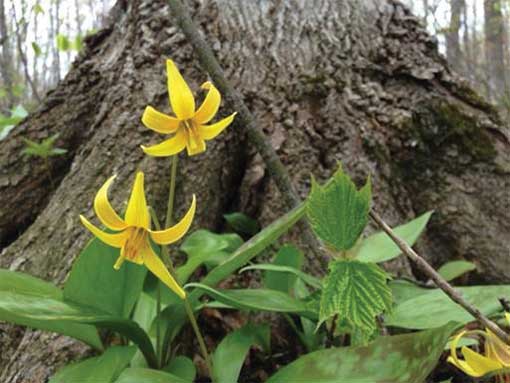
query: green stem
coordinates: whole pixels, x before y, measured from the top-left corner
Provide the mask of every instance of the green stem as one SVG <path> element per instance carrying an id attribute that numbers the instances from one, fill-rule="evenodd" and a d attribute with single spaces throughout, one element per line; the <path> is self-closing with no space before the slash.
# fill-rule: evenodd
<path id="1" fill-rule="evenodd" d="M 178 153 L 172 157 L 171 175 L 170 177 L 169 194 L 167 208 L 167 213 L 165 223 L 165 228 L 168 228 L 173 222 L 173 213 L 175 194 L 176 179 L 178 159 Z"/>
<path id="2" fill-rule="evenodd" d="M 160 320 L 157 320 L 156 327 L 156 354 L 158 358 L 158 362 L 160 367 L 163 367 L 163 360 L 161 342 L 161 337 Z M 159 318 L 161 313 L 161 287 L 159 282 L 157 285 L 157 308 L 156 306 L 157 314 L 157 318 Z"/>
<path id="3" fill-rule="evenodd" d="M 199 328 L 195 318 L 193 310 L 191 306 L 187 297 L 184 300 L 184 304 L 187 314 L 192 326 L 196 336 L 203 356 L 209 372 L 210 377 L 214 383 L 213 371 L 211 361 L 207 349 L 206 345 Z"/>

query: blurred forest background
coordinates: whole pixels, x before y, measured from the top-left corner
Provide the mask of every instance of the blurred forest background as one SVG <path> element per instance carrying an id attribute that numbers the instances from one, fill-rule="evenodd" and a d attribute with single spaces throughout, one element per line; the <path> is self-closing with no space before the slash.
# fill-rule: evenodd
<path id="1" fill-rule="evenodd" d="M 0 140 L 6 137 L 10 130 L 32 110 L 36 108 L 45 94 L 55 86 L 66 74 L 74 58 L 79 52 L 87 35 L 94 33 L 102 27 L 115 0 L 0 0 L 1 81 L 0 86 Z M 450 67 L 462 76 L 475 90 L 499 107 L 505 120 L 510 120 L 510 0 L 402 0 L 424 23 L 432 35 L 436 36 L 439 48 L 450 63 Z"/>

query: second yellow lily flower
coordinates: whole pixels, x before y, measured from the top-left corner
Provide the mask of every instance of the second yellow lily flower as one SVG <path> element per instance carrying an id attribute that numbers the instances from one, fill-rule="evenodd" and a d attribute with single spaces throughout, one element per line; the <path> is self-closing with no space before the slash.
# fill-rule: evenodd
<path id="1" fill-rule="evenodd" d="M 170 273 L 162 261 L 153 251 L 149 239 L 160 245 L 167 245 L 175 242 L 182 238 L 188 230 L 193 220 L 196 208 L 196 199 L 194 195 L 189 209 L 180 222 L 173 226 L 164 230 L 158 231 L 151 230 L 151 221 L 144 190 L 144 176 L 143 172 L 138 172 L 135 181 L 127 207 L 124 220 L 120 218 L 112 207 L 108 200 L 108 190 L 116 176 L 109 178 L 98 192 L 94 201 L 94 209 L 100 221 L 109 229 L 116 233 L 108 233 L 101 230 L 89 222 L 84 216 L 79 215 L 83 225 L 102 241 L 113 247 L 120 248 L 120 255 L 113 267 L 118 270 L 125 260 L 146 266 L 149 270 L 180 297 L 184 299 L 186 295 L 184 291 Z"/>
<path id="2" fill-rule="evenodd" d="M 166 60 L 168 89 L 171 107 L 176 117 L 159 112 L 151 106 L 147 106 L 142 117 L 143 124 L 150 129 L 163 134 L 173 134 L 172 137 L 154 146 L 142 146 L 143 151 L 148 155 L 161 157 L 174 155 L 180 152 L 185 148 L 190 156 L 204 152 L 206 148 L 205 141 L 213 139 L 232 123 L 236 112 L 214 124 L 206 125 L 217 114 L 221 101 L 221 95 L 214 85 L 210 82 L 203 83 L 201 88 L 209 91 L 201 106 L 195 111 L 195 99 L 190 89 L 172 60 Z"/>

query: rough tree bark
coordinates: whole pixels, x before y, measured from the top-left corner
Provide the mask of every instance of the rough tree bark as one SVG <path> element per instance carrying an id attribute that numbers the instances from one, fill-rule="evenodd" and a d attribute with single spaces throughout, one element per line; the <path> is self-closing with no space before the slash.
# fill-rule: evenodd
<path id="1" fill-rule="evenodd" d="M 495 111 L 457 78 L 449 69 L 434 42 L 405 7 L 393 0 L 306 0 L 269 1 L 195 0 L 192 4 L 195 16 L 233 83 L 239 88 L 290 172 L 297 190 L 304 199 L 308 191 L 311 172 L 322 181 L 332 174 L 339 160 L 360 183 L 370 172 L 374 186 L 374 205 L 390 224 L 401 223 L 429 209 L 437 211 L 418 249 L 436 266 L 450 259 L 465 258 L 474 261 L 480 270 L 477 278 L 494 283 L 510 281 L 508 262 L 509 203 L 505 195 L 509 186 L 509 137 Z M 190 47 L 176 27 L 163 0 L 119 1 L 112 11 L 110 25 L 86 41 L 86 50 L 79 56 L 68 75 L 31 116 L 6 141 L 0 154 L 0 238 L 4 247 L 0 257 L 0 266 L 29 273 L 62 284 L 73 260 L 90 236 L 79 224 L 78 213 L 92 217 L 91 204 L 95 192 L 109 175 L 119 174 L 111 195 L 117 208 L 126 197 L 136 169 L 145 170 L 150 203 L 158 208 L 165 205 L 169 160 L 145 158 L 138 146 L 162 139 L 141 126 L 140 117 L 146 104 L 168 110 L 163 59 L 172 56 L 196 90 L 207 77 L 200 69 Z M 235 124 L 219 139 L 210 143 L 207 153 L 181 161 L 177 206 L 187 206 L 192 191 L 198 194 L 199 207 L 195 227 L 221 228 L 223 212 L 242 210 L 266 224 L 284 211 L 277 189 L 268 177 L 259 157 L 249 149 Z M 88 352 L 86 348 L 64 337 L 6 326 L 0 327 L 0 382 L 41 382 L 61 365 Z M 68 154 L 52 161 L 57 189 L 52 191 L 42 164 L 19 156 L 22 136 L 38 139 L 60 132 L 58 146 L 68 148 Z M 409 274 L 413 270 L 403 258 L 388 265 L 395 272 Z M 230 113 L 226 104 L 221 113 Z"/>

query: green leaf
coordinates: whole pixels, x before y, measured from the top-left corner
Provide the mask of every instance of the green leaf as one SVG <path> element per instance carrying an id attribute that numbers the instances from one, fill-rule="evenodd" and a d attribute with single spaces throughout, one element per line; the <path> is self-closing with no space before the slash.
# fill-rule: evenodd
<path id="1" fill-rule="evenodd" d="M 282 291 L 290 294 L 296 281 L 296 277 L 315 289 L 322 289 L 322 282 L 317 278 L 293 267 L 273 264 L 256 264 L 254 265 L 245 267 L 238 272 L 242 273 L 251 270 L 262 270 L 267 271 L 264 282 L 264 287 L 269 289 Z M 285 274 L 292 274 L 292 279 L 286 277 Z M 271 273 L 269 277 L 267 276 Z M 280 285 L 277 283 L 280 282 Z"/>
<path id="2" fill-rule="evenodd" d="M 40 3 L 36 3 L 33 7 L 33 9 L 32 7 L 34 13 L 37 14 L 44 14 L 44 9 L 41 5 Z"/>
<path id="3" fill-rule="evenodd" d="M 42 53 L 42 51 L 40 47 L 36 42 L 32 42 L 31 45 L 34 52 L 35 57 L 39 57 Z"/>
<path id="4" fill-rule="evenodd" d="M 415 298 L 419 295 L 426 293 L 432 290 L 431 288 L 424 288 L 417 285 L 409 281 L 405 280 L 393 280 L 388 283 L 392 292 L 393 300 L 394 304 L 399 304 L 407 300 Z"/>
<path id="5" fill-rule="evenodd" d="M 11 117 L 17 118 L 21 120 L 27 117 L 29 113 L 28 112 L 23 106 L 23 105 L 20 104 L 11 110 Z"/>
<path id="6" fill-rule="evenodd" d="M 98 349 L 103 348 L 95 327 L 84 324 L 74 323 L 67 322 L 65 319 L 54 316 L 49 318 L 40 317 L 41 309 L 44 314 L 48 308 L 43 305 L 46 299 L 50 302 L 49 310 L 53 303 L 55 307 L 66 304 L 62 302 L 62 291 L 55 286 L 47 282 L 25 274 L 6 270 L 0 270 L 0 320 L 24 326 L 58 333 L 66 335 L 82 341 Z M 23 304 L 25 296 L 28 302 L 26 308 Z"/>
<path id="7" fill-rule="evenodd" d="M 268 325 L 259 325 L 247 324 L 242 328 L 228 334 L 217 347 L 212 357 L 215 379 L 215 383 L 227 383 L 238 382 L 239 375 L 245 359 L 252 345 L 258 345 L 267 350 L 270 342 L 270 329 Z"/>
<path id="8" fill-rule="evenodd" d="M 443 325 L 452 320 L 457 322 L 463 324 L 473 321 L 473 317 L 453 301 L 439 289 L 423 290 L 427 291 L 414 298 L 405 300 L 405 301 L 395 306 L 391 314 L 386 319 L 386 325 L 411 329 L 427 329 Z M 485 316 L 491 316 L 503 310 L 497 298 L 504 297 L 510 297 L 510 285 L 495 285 L 493 286 L 480 286 L 458 287 L 455 288 L 465 299 L 479 309 Z"/>
<path id="9" fill-rule="evenodd" d="M 179 249 L 188 255 L 187 263 L 176 269 L 177 276 L 180 283 L 183 284 L 188 280 L 190 276 L 197 268 L 203 264 L 209 269 L 217 266 L 224 261 L 236 250 L 242 245 L 243 241 L 237 234 L 218 234 L 205 230 L 197 230 L 187 237 Z"/>
<path id="10" fill-rule="evenodd" d="M 269 289 L 278 290 L 291 295 L 296 281 L 296 274 L 291 272 L 283 275 L 274 268 L 271 272 L 271 267 L 264 273 L 263 280 L 263 286 Z M 290 245 L 284 245 L 279 249 L 274 258 L 271 266 L 283 267 L 287 267 L 292 270 L 297 270 L 299 274 L 304 260 L 304 256 L 302 252 L 294 246 Z M 248 270 L 248 268 L 244 268 L 243 270 Z"/>
<path id="11" fill-rule="evenodd" d="M 260 228 L 259 224 L 253 219 L 242 213 L 234 212 L 235 213 L 224 214 L 224 217 L 230 227 L 236 232 L 242 235 L 246 235 L 246 236 L 250 237 L 254 235 L 259 232 Z"/>
<path id="12" fill-rule="evenodd" d="M 362 241 L 359 251 L 357 252 L 356 259 L 365 262 L 372 262 L 377 263 L 390 260 L 397 257 L 401 254 L 401 250 L 399 248 L 387 234 L 383 232 L 379 232 L 370 236 Z M 397 227 L 393 229 L 396 234 L 406 242 L 410 246 L 414 245 L 419 236 L 425 228 L 433 212 L 430 211 L 403 225 Z"/>
<path id="13" fill-rule="evenodd" d="M 82 50 L 83 46 L 83 36 L 77 35 L 71 44 L 71 49 L 72 49 L 78 52 Z"/>
<path id="14" fill-rule="evenodd" d="M 375 341 L 365 346 L 334 348 L 326 349 L 307 354 L 281 369 L 266 382 L 268 383 L 310 382 L 333 383 L 345 382 L 350 383 L 422 383 L 435 367 L 446 343 L 450 335 L 458 325 L 450 323 L 438 328 L 416 333 L 402 335 L 378 337 Z"/>
<path id="15" fill-rule="evenodd" d="M 349 177 L 340 168 L 334 175 L 331 181 L 322 187 L 312 179 L 312 189 L 308 199 L 308 205 L 307 214 L 312 228 L 318 237 L 329 247 L 336 251 L 345 251 L 351 249 L 356 243 L 367 223 L 371 199 L 371 188 L 370 177 L 362 189 L 358 191 Z"/>
<path id="16" fill-rule="evenodd" d="M 306 302 L 295 299 L 287 294 L 275 290 L 261 289 L 217 289 L 198 283 L 189 283 L 185 287 L 194 287 L 202 290 L 218 301 L 234 308 L 248 310 L 294 313 L 308 317 L 313 319 L 317 318 L 316 312 L 313 312 Z"/>
<path id="17" fill-rule="evenodd" d="M 62 34 L 58 34 L 56 37 L 57 50 L 65 52 L 68 51 L 72 49 L 71 43 L 68 37 Z"/>
<path id="18" fill-rule="evenodd" d="M 439 268 L 438 272 L 445 280 L 450 281 L 472 270 L 476 270 L 476 265 L 471 262 L 460 260 L 458 261 L 452 261 L 445 264 Z"/>
<path id="19" fill-rule="evenodd" d="M 366 333 L 372 333 L 376 328 L 375 316 L 391 309 L 392 301 L 391 291 L 387 284 L 388 275 L 376 265 L 353 260 L 338 260 L 330 263 L 329 272 L 325 279 L 321 297 L 320 306 L 319 325 L 329 318 L 337 314 L 340 320 L 344 320 L 350 326 Z"/>
<path id="20" fill-rule="evenodd" d="M 119 255 L 119 250 L 111 247 L 94 237 L 82 251 L 74 264 L 64 287 L 64 298 L 70 301 L 90 306 L 117 317 L 128 318 L 142 290 L 145 276 L 148 270 L 144 267 L 127 261 L 119 270 L 114 270 L 113 266 Z"/>
<path id="21" fill-rule="evenodd" d="M 141 368 L 129 368 L 124 370 L 120 376 L 115 382 L 116 383 L 182 383 L 192 383 L 192 380 L 183 379 L 175 375 L 171 374 L 167 372 Z"/>
<path id="22" fill-rule="evenodd" d="M 177 356 L 170 362 L 168 366 L 164 368 L 165 371 L 180 378 L 184 379 L 191 382 L 195 380 L 196 373 L 196 369 L 191 359 L 185 356 Z"/>
<path id="23" fill-rule="evenodd" d="M 115 346 L 106 350 L 105 353 L 99 356 L 86 359 L 80 362 L 74 363 L 64 367 L 55 374 L 49 381 L 49 383 L 69 383 L 73 382 L 86 383 L 109 383 L 114 381 L 120 374 L 124 368 L 128 365 L 136 350 L 133 346 L 127 347 Z"/>

